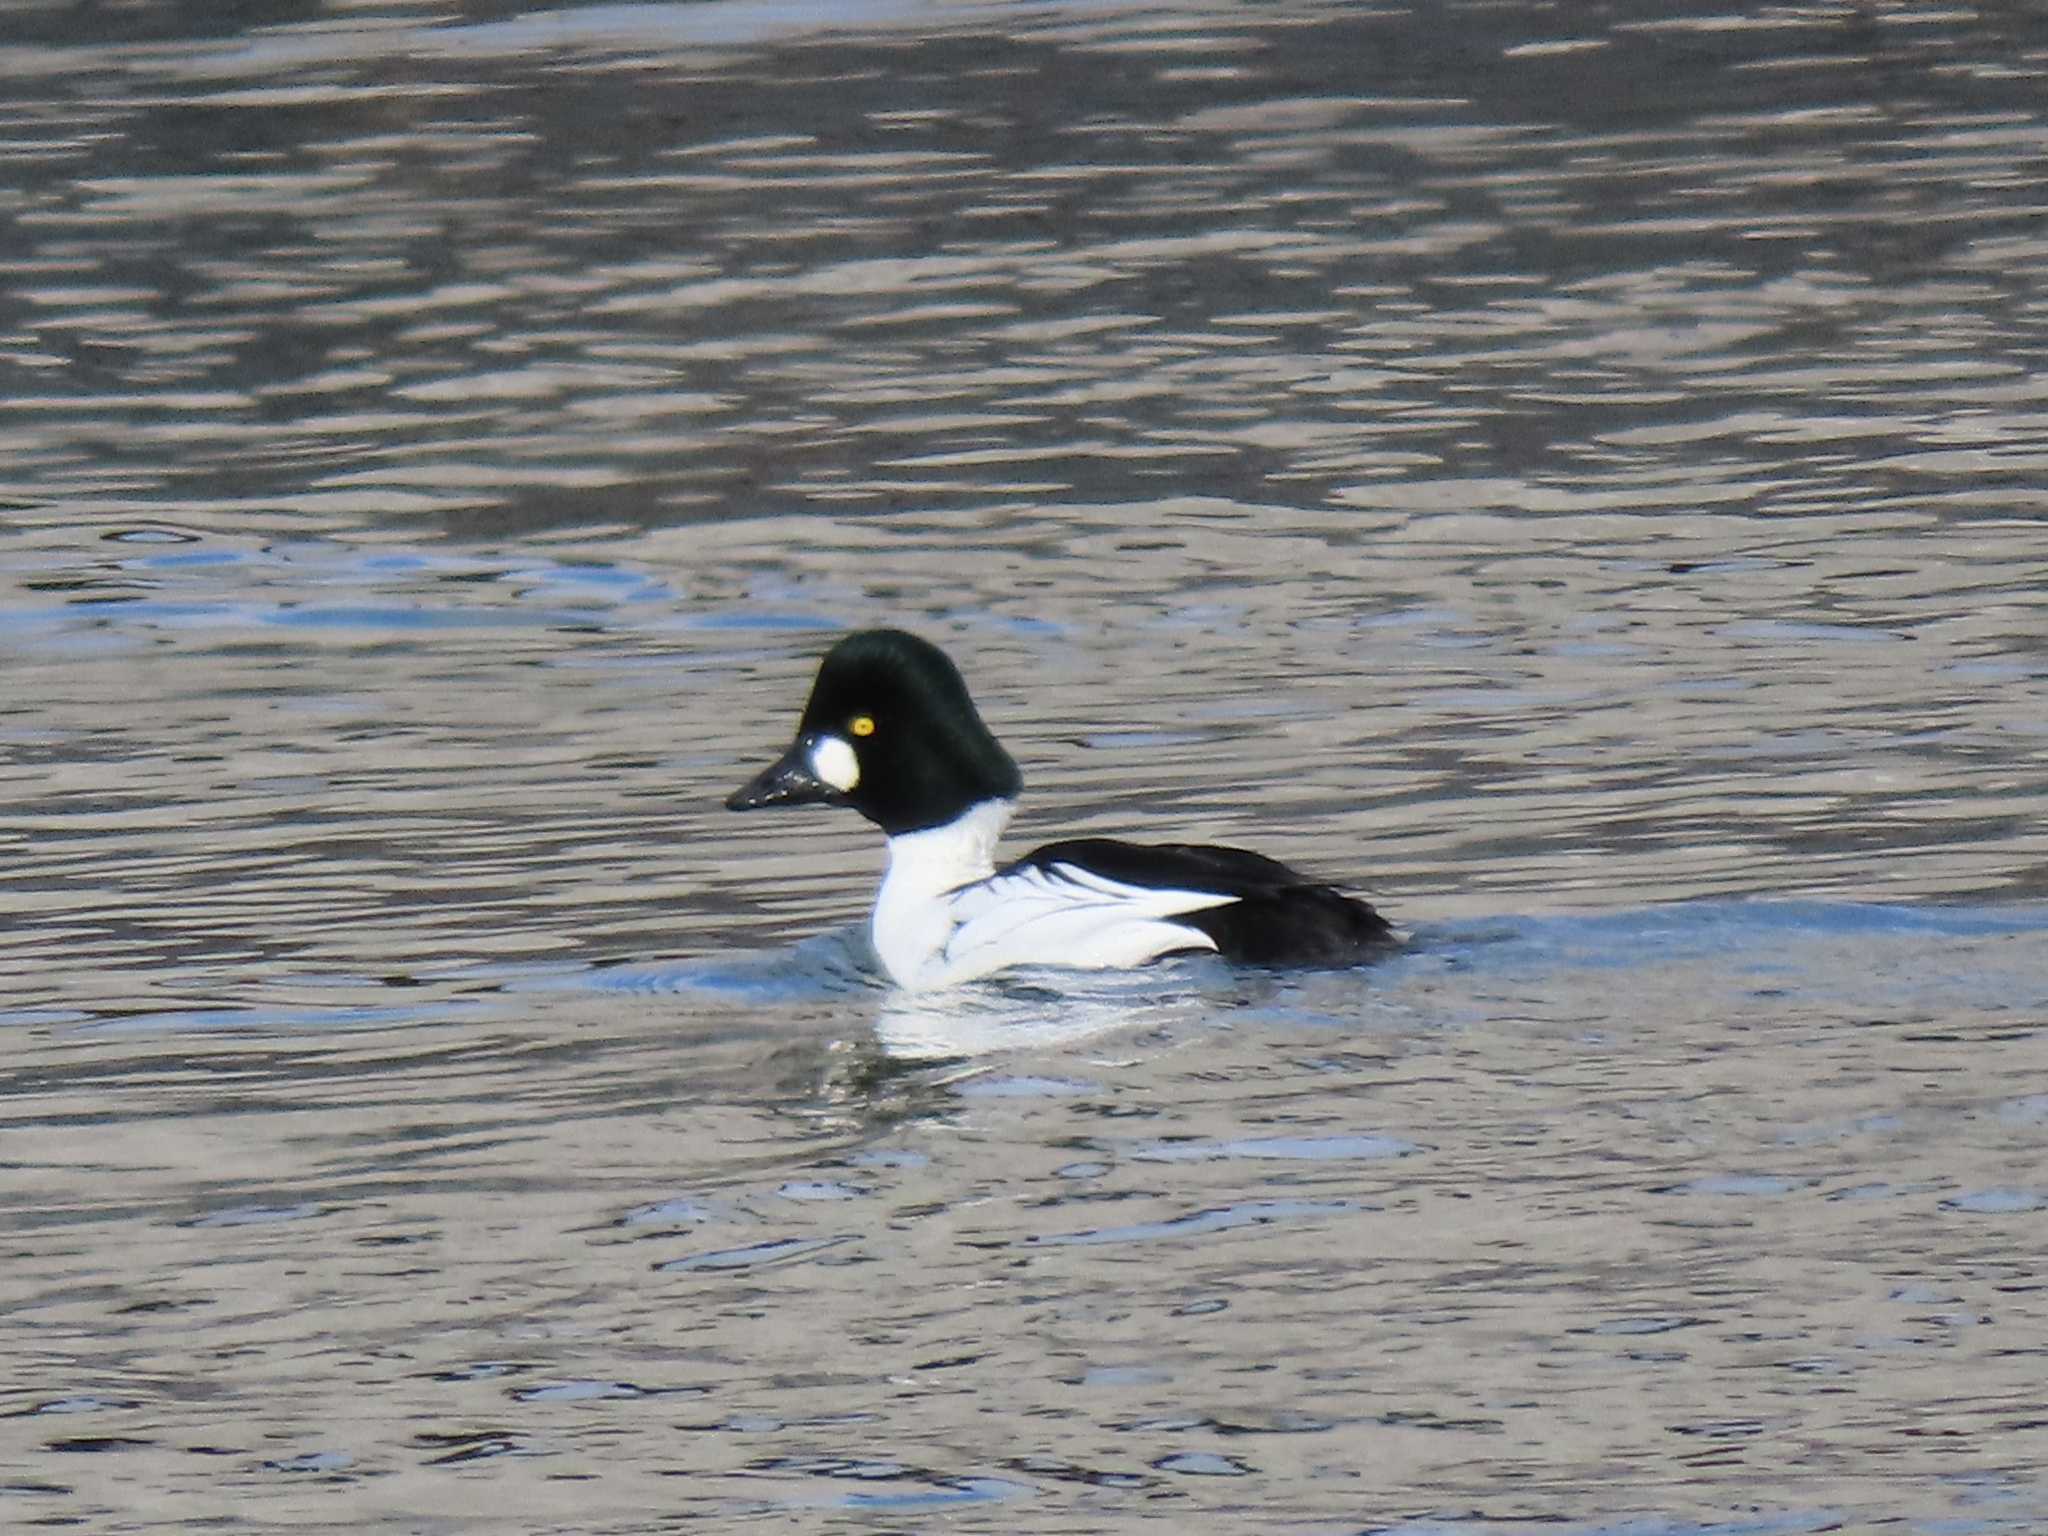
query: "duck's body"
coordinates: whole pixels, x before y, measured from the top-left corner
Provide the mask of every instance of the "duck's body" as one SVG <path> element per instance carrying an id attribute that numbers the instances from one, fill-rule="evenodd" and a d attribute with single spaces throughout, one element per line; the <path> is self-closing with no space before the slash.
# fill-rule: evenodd
<path id="1" fill-rule="evenodd" d="M 898 630 L 849 635 L 826 656 L 792 748 L 727 802 L 734 809 L 809 802 L 852 804 L 888 835 L 889 866 L 878 894 L 871 929 L 876 955 L 899 986 L 921 988 L 968 981 L 1018 966 L 1130 967 L 1171 954 L 1207 951 L 1254 965 L 1346 965 L 1367 959 L 1393 942 L 1392 928 L 1370 905 L 1260 855 L 1225 847 L 1083 839 L 1052 843 L 999 868 L 994 851 L 1022 784 L 1014 764 L 982 723 L 955 668 L 934 646 Z"/>

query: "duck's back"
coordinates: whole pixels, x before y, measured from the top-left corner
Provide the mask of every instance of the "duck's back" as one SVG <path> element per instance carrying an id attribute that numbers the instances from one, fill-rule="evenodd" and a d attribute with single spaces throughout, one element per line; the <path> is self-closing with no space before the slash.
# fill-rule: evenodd
<path id="1" fill-rule="evenodd" d="M 1396 942 L 1392 925 L 1369 904 L 1261 854 L 1223 845 L 1139 844 L 1090 837 L 1056 842 L 1038 849 L 998 871 L 994 884 L 1009 876 L 1033 876 L 1049 880 L 1072 879 L 1074 874 L 1135 892 L 1200 894 L 1213 900 L 1172 912 L 1169 922 L 1202 935 L 1188 947 L 1213 948 L 1225 958 L 1238 963 L 1279 966 L 1343 966 L 1371 958 Z"/>

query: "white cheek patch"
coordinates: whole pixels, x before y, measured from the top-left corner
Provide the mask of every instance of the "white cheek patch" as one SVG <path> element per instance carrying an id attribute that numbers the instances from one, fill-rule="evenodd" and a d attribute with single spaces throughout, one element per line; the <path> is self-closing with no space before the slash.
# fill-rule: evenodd
<path id="1" fill-rule="evenodd" d="M 842 793 L 850 792 L 859 784 L 860 773 L 857 755 L 849 743 L 838 736 L 826 735 L 818 737 L 809 748 L 810 769 L 820 781 Z"/>

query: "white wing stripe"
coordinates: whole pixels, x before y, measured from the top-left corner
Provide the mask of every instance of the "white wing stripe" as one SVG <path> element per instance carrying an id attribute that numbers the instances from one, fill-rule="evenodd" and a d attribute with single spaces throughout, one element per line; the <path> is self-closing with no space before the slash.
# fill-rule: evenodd
<path id="1" fill-rule="evenodd" d="M 1213 941 L 1196 929 L 1164 919 L 1231 903 L 1236 896 L 1179 889 L 1133 886 L 1067 862 L 999 875 L 956 892 L 950 901 L 956 926 L 943 951 L 942 967 L 958 979 L 1017 964 L 1048 961 L 1070 965 L 1129 966 L 1175 949 L 1214 948 Z"/>

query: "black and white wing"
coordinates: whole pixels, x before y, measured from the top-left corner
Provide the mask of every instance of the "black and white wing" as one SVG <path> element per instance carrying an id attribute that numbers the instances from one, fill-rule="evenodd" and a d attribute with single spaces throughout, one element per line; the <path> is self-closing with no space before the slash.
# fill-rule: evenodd
<path id="1" fill-rule="evenodd" d="M 1139 845 L 1104 839 L 1077 839 L 1047 845 L 952 896 L 953 929 L 941 961 L 948 979 L 962 980 L 1021 964 L 1052 963 L 1085 968 L 1129 967 L 1173 953 L 1213 950 L 1236 962 L 1263 965 L 1341 965 L 1355 963 L 1393 942 L 1392 928 L 1371 906 L 1260 855 L 1233 848 L 1197 845 Z"/>
<path id="2" fill-rule="evenodd" d="M 1120 879 L 1080 861 L 1063 859 L 1041 862 L 1036 853 L 952 894 L 949 903 L 954 926 L 940 961 L 946 981 L 966 980 L 1017 965 L 1049 964 L 1081 968 L 1131 967 L 1171 953 L 1214 949 L 1214 943 L 1202 930 L 1187 925 L 1190 915 L 1235 899 L 1214 891 Z"/>
<path id="3" fill-rule="evenodd" d="M 1263 855 L 1227 846 L 1175 844 L 1145 845 L 1106 839 L 1081 839 L 1049 844 L 1009 867 L 1081 868 L 1094 877 L 1131 886 L 1207 893 L 1220 899 L 1178 913 L 1175 924 L 1196 930 L 1226 959 L 1245 964 L 1283 966 L 1342 966 L 1368 959 L 1397 941 L 1391 924 L 1368 903 Z"/>

